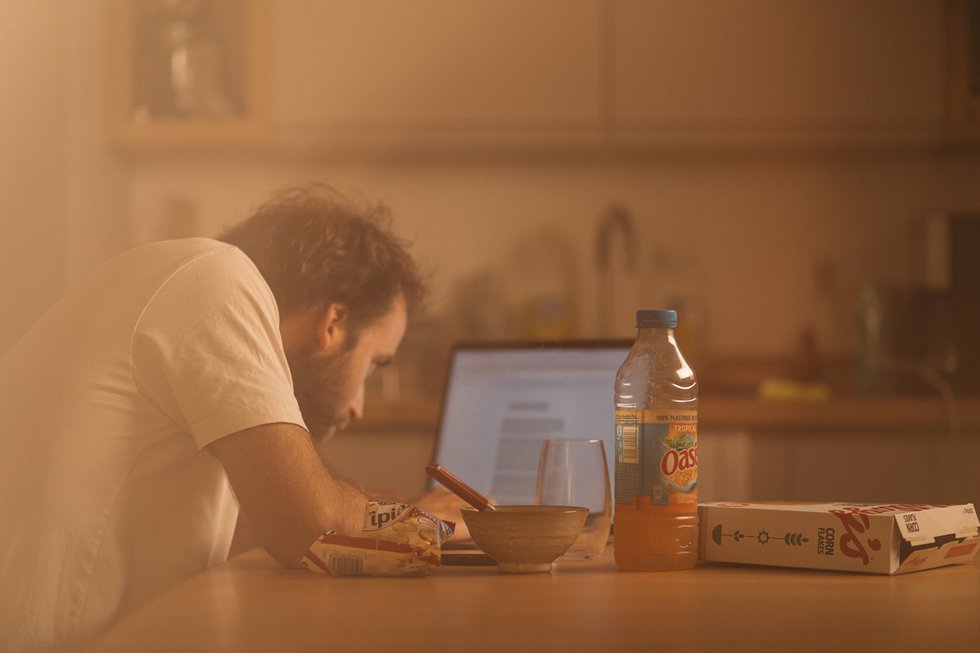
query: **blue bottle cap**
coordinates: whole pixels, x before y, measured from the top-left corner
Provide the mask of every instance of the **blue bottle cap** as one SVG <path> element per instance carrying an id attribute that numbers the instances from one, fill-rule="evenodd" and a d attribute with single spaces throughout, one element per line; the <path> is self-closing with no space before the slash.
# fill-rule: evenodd
<path id="1" fill-rule="evenodd" d="M 638 310 L 636 313 L 637 328 L 677 328 L 677 312 L 674 310 Z"/>

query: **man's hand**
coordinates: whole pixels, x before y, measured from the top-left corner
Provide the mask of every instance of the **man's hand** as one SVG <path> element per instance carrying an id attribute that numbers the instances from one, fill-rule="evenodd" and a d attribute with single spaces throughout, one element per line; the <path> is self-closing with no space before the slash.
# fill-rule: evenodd
<path id="1" fill-rule="evenodd" d="M 418 498 L 411 503 L 433 514 L 441 519 L 455 523 L 455 532 L 450 540 L 457 541 L 466 541 L 471 539 L 469 532 L 460 512 L 461 508 L 470 506 L 466 502 L 454 494 L 443 488 L 436 488 Z"/>
<path id="2" fill-rule="evenodd" d="M 281 423 L 263 425 L 234 433 L 212 443 L 209 448 L 223 465 L 246 518 L 257 540 L 269 554 L 288 566 L 297 566 L 309 546 L 323 533 L 333 530 L 341 534 L 356 535 L 361 531 L 367 499 L 362 493 L 346 483 L 332 477 L 324 467 L 307 431 L 298 425 Z"/>

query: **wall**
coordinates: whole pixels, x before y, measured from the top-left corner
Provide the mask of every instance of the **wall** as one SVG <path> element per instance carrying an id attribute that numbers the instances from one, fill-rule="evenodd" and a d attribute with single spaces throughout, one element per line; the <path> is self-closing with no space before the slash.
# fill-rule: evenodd
<path id="1" fill-rule="evenodd" d="M 65 9 L 65 75 L 62 81 L 66 98 L 65 130 L 66 140 L 63 156 L 67 172 L 64 205 L 65 242 L 64 263 L 64 284 L 69 287 L 101 261 L 131 246 L 132 241 L 125 226 L 128 205 L 126 162 L 118 159 L 106 146 L 103 87 L 105 67 L 103 60 L 105 25 L 104 3 L 72 1 L 62 3 Z"/>
<path id="2" fill-rule="evenodd" d="M 36 2 L 32 0 L 11 0 L 0 3 L 0 85 L 4 90 L 0 102 L 0 248 L 0 303 L 4 308 L 0 324 L 0 354 L 7 349 L 76 280 L 103 259 L 132 244 L 120 219 L 127 196 L 118 163 L 104 145 L 102 103 L 102 73 L 103 21 L 101 2 Z"/>
<path id="3" fill-rule="evenodd" d="M 29 0 L 13 0 L 0 3 L 0 85 L 0 152 L 0 239 L 0 302 L 4 307 L 0 325 L 0 352 L 4 351 L 60 295 L 63 285 L 64 258 L 65 136 L 64 126 L 66 114 L 64 80 L 65 34 L 61 3 L 36 3 Z"/>
<path id="4" fill-rule="evenodd" d="M 209 234 L 241 217 L 273 189 L 298 180 L 315 179 L 358 191 L 391 207 L 398 231 L 413 241 L 416 254 L 434 273 L 434 310 L 449 311 L 453 289 L 482 270 L 490 270 L 514 305 L 546 283 L 532 273 L 555 277 L 564 249 L 570 252 L 580 335 L 597 335 L 594 242 L 599 219 L 614 201 L 627 207 L 638 226 L 644 268 L 634 277 L 618 270 L 616 334 L 631 335 L 633 307 L 663 304 L 669 295 L 682 292 L 703 305 L 705 347 L 716 353 L 783 354 L 795 348 L 801 328 L 810 323 L 817 327 L 821 345 L 829 352 L 854 351 L 854 291 L 864 281 L 908 282 L 911 219 L 931 210 L 980 206 L 980 188 L 966 181 L 980 170 L 980 164 L 973 155 L 929 149 L 741 149 L 657 152 L 642 160 L 607 164 L 592 162 L 430 162 L 318 165 L 287 159 L 223 161 L 223 166 L 181 158 L 143 162 L 132 184 L 132 224 L 154 225 L 169 195 L 184 195 L 197 205 L 200 232 Z M 830 283 L 819 283 L 818 270 L 831 269 Z"/>

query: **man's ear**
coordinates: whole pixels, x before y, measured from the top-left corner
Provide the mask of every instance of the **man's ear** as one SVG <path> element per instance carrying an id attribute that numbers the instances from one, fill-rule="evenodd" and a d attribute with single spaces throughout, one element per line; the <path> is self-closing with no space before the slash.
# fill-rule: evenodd
<path id="1" fill-rule="evenodd" d="M 340 303 L 331 303 L 322 310 L 316 324 L 316 343 L 318 351 L 331 353 L 340 350 L 349 334 L 349 310 L 346 304 Z"/>

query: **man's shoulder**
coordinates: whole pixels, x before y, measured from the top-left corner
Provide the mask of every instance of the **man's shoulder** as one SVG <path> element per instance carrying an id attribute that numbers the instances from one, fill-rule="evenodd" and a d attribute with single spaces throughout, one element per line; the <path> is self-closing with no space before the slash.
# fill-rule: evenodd
<path id="1" fill-rule="evenodd" d="M 131 250 L 126 254 L 138 258 L 158 258 L 170 260 L 176 263 L 187 262 L 204 256 L 219 255 L 234 257 L 238 256 L 245 257 L 244 253 L 234 246 L 221 241 L 205 237 L 186 238 L 157 241 L 142 245 Z"/>
<path id="2" fill-rule="evenodd" d="M 116 298 L 127 296 L 144 306 L 172 301 L 180 304 L 195 296 L 208 296 L 229 301 L 247 296 L 262 298 L 262 303 L 273 303 L 268 285 L 249 257 L 237 247 L 224 242 L 208 238 L 185 238 L 148 243 L 128 250 L 99 268 L 87 284 L 99 294 L 109 288 Z"/>
<path id="3" fill-rule="evenodd" d="M 155 270 L 166 277 L 180 276 L 182 272 L 193 276 L 197 273 L 213 278 L 225 270 L 230 277 L 261 277 L 251 260 L 239 249 L 231 244 L 205 237 L 188 238 L 158 241 L 136 247 L 122 254 L 115 263 L 122 267 L 137 267 L 144 270 Z"/>

